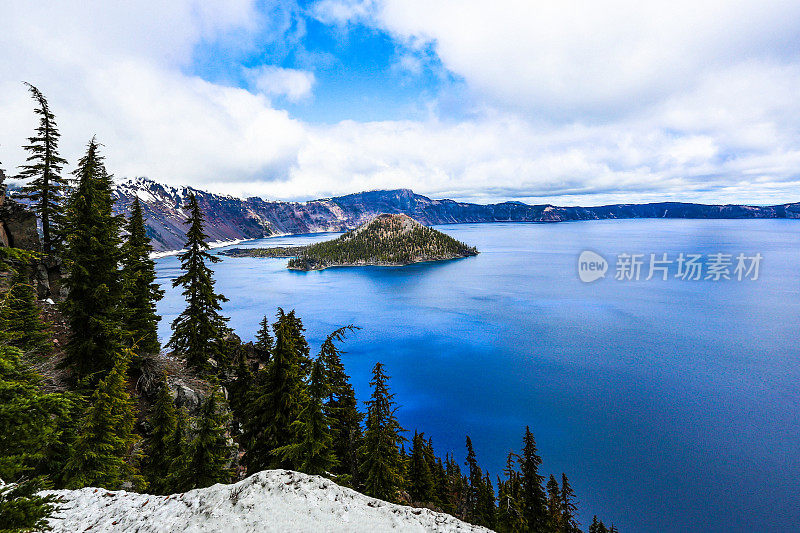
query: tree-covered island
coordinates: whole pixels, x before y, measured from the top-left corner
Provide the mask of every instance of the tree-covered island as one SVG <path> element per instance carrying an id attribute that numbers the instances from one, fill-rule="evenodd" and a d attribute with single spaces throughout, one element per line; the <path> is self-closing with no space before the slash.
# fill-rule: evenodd
<path id="1" fill-rule="evenodd" d="M 403 214 L 382 214 L 363 225 L 332 240 L 304 246 L 266 248 L 234 249 L 221 253 L 235 257 L 290 257 L 288 269 L 308 271 L 338 266 L 400 266 L 420 262 L 447 260 L 477 255 L 477 249 L 434 229 L 425 226 Z"/>

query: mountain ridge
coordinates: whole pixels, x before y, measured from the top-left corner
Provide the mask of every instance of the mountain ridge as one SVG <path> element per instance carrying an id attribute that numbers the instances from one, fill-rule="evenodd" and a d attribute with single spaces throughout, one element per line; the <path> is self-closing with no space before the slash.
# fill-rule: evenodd
<path id="1" fill-rule="evenodd" d="M 156 251 L 182 249 L 185 237 L 183 204 L 191 191 L 196 196 L 206 218 L 206 230 L 210 241 L 224 242 L 251 239 L 277 235 L 349 231 L 382 213 L 405 214 L 426 225 L 498 222 L 527 222 L 548 223 L 569 221 L 638 218 L 701 218 L 705 219 L 800 218 L 800 202 L 768 206 L 728 205 L 713 205 L 677 202 L 659 202 L 643 204 L 613 204 L 590 207 L 571 206 L 563 207 L 546 204 L 527 204 L 520 202 L 505 202 L 493 204 L 477 204 L 444 199 L 438 200 L 403 189 L 364 191 L 341 196 L 301 202 L 268 201 L 258 197 L 242 198 L 215 194 L 191 187 L 171 187 L 140 176 L 115 185 L 115 211 L 127 215 L 135 196 L 139 197 L 149 235 Z"/>

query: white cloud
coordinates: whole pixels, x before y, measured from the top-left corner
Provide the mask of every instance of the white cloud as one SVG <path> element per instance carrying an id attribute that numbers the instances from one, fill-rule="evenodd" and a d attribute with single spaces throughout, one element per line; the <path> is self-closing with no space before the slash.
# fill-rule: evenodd
<path id="1" fill-rule="evenodd" d="M 728 13 L 715 3 L 701 3 L 693 13 L 680 1 L 663 13 L 653 4 L 623 9 L 614 3 L 598 7 L 499 0 L 495 3 L 396 0 L 318 4 L 315 12 L 321 19 L 340 24 L 368 23 L 386 29 L 407 45 L 398 57 L 398 66 L 411 74 L 433 52 L 444 67 L 463 78 L 479 108 L 457 122 L 432 114 L 428 120 L 307 124 L 274 107 L 269 98 L 301 99 L 317 89 L 312 73 L 264 65 L 250 70 L 253 91 L 212 83 L 187 73 L 198 43 L 219 42 L 248 49 L 263 32 L 293 31 L 291 23 L 269 24 L 249 0 L 215 2 L 139 2 L 135 8 L 121 4 L 5 3 L 0 8 L 0 95 L 0 159 L 8 171 L 25 159 L 19 147 L 37 122 L 21 79 L 35 83 L 47 94 L 62 130 L 62 153 L 74 163 L 93 133 L 104 143 L 109 167 L 119 178 L 145 174 L 171 184 L 189 184 L 223 193 L 297 199 L 347 193 L 366 189 L 408 187 L 430 196 L 485 201 L 512 199 L 569 204 L 665 200 L 776 203 L 800 199 L 800 64 L 789 52 L 795 25 L 794 4 L 727 2 Z"/>
<path id="2" fill-rule="evenodd" d="M 271 65 L 263 65 L 259 67 L 246 69 L 246 74 L 257 91 L 268 96 L 283 96 L 292 102 L 296 102 L 310 96 L 315 82 L 314 73 L 295 69 L 283 68 Z"/>
<path id="3" fill-rule="evenodd" d="M 464 78 L 471 87 L 494 103 L 534 113 L 537 117 L 578 118 L 615 116 L 639 109 L 677 91 L 692 89 L 695 78 L 710 70 L 729 67 L 745 58 L 796 57 L 800 26 L 800 3 L 781 0 L 676 0 L 669 2 L 615 0 L 599 2 L 568 0 L 556 2 L 517 0 L 321 0 L 314 10 L 319 19 L 340 24 L 358 22 L 374 25 L 417 47 L 419 40 L 430 42 L 446 68 Z"/>

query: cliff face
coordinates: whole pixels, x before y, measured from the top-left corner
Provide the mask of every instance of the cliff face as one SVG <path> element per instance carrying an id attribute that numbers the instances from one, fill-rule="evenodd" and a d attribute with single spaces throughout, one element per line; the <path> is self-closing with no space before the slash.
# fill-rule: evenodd
<path id="1" fill-rule="evenodd" d="M 670 202 L 645 204 L 622 204 L 594 207 L 560 207 L 548 205 L 531 205 L 515 202 L 482 205 L 444 200 L 434 200 L 405 189 L 364 192 L 306 202 L 272 202 L 257 198 L 242 199 L 223 195 L 217 195 L 190 188 L 172 188 L 144 178 L 136 178 L 116 186 L 116 208 L 119 213 L 127 214 L 134 196 L 140 197 L 150 236 L 157 251 L 182 248 L 185 238 L 183 206 L 190 190 L 196 195 L 207 220 L 206 230 L 211 241 L 250 239 L 279 234 L 297 234 L 330 231 L 345 231 L 358 227 L 381 213 L 405 214 L 426 225 L 454 223 L 512 222 L 553 222 L 587 220 L 640 218 L 695 218 L 718 219 L 761 218 L 800 218 L 800 207 L 798 203 L 764 207 L 731 205 L 705 205 Z"/>

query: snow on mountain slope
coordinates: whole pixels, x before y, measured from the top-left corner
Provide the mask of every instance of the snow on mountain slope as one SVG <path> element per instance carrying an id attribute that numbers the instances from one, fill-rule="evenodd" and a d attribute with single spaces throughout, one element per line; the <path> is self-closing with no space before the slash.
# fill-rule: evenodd
<path id="1" fill-rule="evenodd" d="M 214 486 L 169 496 L 157 496 L 93 488 L 51 491 L 64 499 L 61 510 L 50 522 L 55 533 L 98 532 L 195 532 L 257 533 L 266 532 L 382 532 L 386 531 L 419 532 L 487 532 L 485 528 L 470 525 L 445 514 L 387 503 L 339 486 L 327 479 L 286 470 L 270 470 L 255 474 L 235 484 Z"/>

